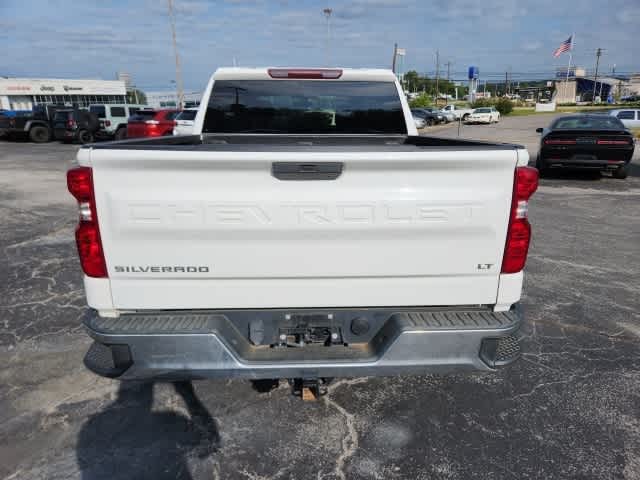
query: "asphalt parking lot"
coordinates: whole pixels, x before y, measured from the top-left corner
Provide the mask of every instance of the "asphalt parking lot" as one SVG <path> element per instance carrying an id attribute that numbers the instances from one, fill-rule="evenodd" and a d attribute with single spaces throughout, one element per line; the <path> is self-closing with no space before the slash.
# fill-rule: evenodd
<path id="1" fill-rule="evenodd" d="M 41 479 L 359 479 L 640 479 L 640 154 L 636 152 L 630 175 L 625 181 L 578 172 L 543 179 L 529 209 L 534 232 L 523 299 L 526 316 L 523 360 L 494 374 L 349 379 L 336 382 L 319 402 L 305 403 L 291 396 L 286 385 L 261 395 L 246 381 L 198 381 L 190 385 L 122 383 L 97 377 L 83 368 L 82 358 L 89 344 L 78 321 L 85 303 L 73 236 L 77 207 L 66 191 L 64 172 L 71 164 L 77 145 L 0 142 L 0 391 L 0 478 L 16 480 Z M 526 144 L 535 159 L 537 136 L 534 130 L 554 117 L 545 115 L 503 119 L 499 125 L 462 126 L 461 136 Z M 436 136 L 456 136 L 457 125 L 431 129 Z"/>

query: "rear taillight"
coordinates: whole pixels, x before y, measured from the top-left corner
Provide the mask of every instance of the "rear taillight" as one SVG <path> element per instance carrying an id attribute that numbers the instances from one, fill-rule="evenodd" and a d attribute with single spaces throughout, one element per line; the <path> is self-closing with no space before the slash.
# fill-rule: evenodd
<path id="1" fill-rule="evenodd" d="M 268 70 L 268 74 L 272 78 L 307 79 L 337 79 L 341 77 L 343 72 L 341 69 L 297 69 L 273 68 Z"/>
<path id="2" fill-rule="evenodd" d="M 515 172 L 513 194 L 507 237 L 501 272 L 504 273 L 517 273 L 523 269 L 526 261 L 531 235 L 531 227 L 528 221 L 528 201 L 538 187 L 538 172 L 535 168 L 529 167 L 518 167 Z"/>
<path id="3" fill-rule="evenodd" d="M 87 276 L 101 278 L 108 277 L 98 224 L 92 175 L 92 169 L 88 167 L 78 167 L 67 171 L 67 183 L 69 192 L 77 199 L 79 210 L 79 222 L 76 232 L 76 242 L 83 271 Z"/>
<path id="4" fill-rule="evenodd" d="M 106 120 L 104 123 L 106 124 L 104 125 L 108 127 L 111 126 L 111 121 L 109 120 Z"/>
<path id="5" fill-rule="evenodd" d="M 71 119 L 67 120 L 67 128 L 72 129 L 76 127 L 76 123 L 75 120 Z"/>
<path id="6" fill-rule="evenodd" d="M 625 140 L 614 140 L 598 139 L 596 143 L 599 145 L 628 145 L 633 142 L 632 141 L 631 139 Z"/>
<path id="7" fill-rule="evenodd" d="M 578 142 L 574 139 L 548 139 L 544 140 L 544 145 L 572 145 L 577 143 Z"/>

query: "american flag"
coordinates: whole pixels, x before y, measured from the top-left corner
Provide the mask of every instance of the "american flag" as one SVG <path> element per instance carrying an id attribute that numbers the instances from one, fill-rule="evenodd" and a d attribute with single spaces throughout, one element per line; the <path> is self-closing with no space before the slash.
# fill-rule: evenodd
<path id="1" fill-rule="evenodd" d="M 566 40 L 554 51 L 553 55 L 554 57 L 558 57 L 564 52 L 571 50 L 572 46 L 572 39 L 573 35 Z"/>

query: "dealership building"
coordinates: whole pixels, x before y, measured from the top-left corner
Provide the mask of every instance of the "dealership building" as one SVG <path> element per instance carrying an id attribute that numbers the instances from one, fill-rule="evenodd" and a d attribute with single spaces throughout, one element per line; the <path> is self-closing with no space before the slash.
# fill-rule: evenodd
<path id="1" fill-rule="evenodd" d="M 36 105 L 47 104 L 87 106 L 94 103 L 126 103 L 126 91 L 125 82 L 120 80 L 83 80 L 12 78 L 0 77 L 0 108 L 11 110 L 30 110 Z"/>
<path id="2" fill-rule="evenodd" d="M 156 108 L 175 108 L 178 103 L 178 99 L 176 91 L 147 91 L 145 92 L 147 103 L 150 106 Z M 203 92 L 197 91 L 188 91 L 183 94 L 184 107 L 186 108 L 197 107 L 200 103 L 200 99 L 202 98 Z"/>

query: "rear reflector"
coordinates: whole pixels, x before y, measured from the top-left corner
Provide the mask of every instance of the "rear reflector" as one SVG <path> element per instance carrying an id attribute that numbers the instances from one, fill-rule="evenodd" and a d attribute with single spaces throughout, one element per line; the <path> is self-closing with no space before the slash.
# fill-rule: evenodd
<path id="1" fill-rule="evenodd" d="M 575 144 L 578 142 L 574 139 L 546 139 L 543 144 L 550 145 L 570 145 Z"/>
<path id="2" fill-rule="evenodd" d="M 504 273 L 517 273 L 523 269 L 526 261 L 531 235 L 531 227 L 528 221 L 528 201 L 538 187 L 538 172 L 535 168 L 527 167 L 518 167 L 515 171 L 512 203 L 506 242 L 501 272 Z"/>
<path id="3" fill-rule="evenodd" d="M 268 73 L 272 78 L 276 78 L 283 79 L 281 78 L 298 79 L 336 79 L 340 78 L 343 72 L 341 69 L 268 69 Z"/>
<path id="4" fill-rule="evenodd" d="M 92 175 L 92 169 L 88 167 L 78 167 L 67 171 L 67 183 L 69 191 L 77 199 L 80 215 L 79 222 L 76 232 L 76 241 L 82 268 L 87 277 L 105 278 L 108 276 L 98 224 Z"/>

